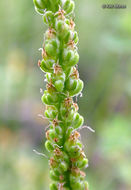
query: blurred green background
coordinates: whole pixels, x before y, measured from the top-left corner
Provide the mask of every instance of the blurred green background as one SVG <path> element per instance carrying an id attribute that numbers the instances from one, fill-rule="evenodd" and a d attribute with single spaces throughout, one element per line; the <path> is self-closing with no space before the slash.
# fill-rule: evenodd
<path id="1" fill-rule="evenodd" d="M 113 1 L 116 3 L 126 3 L 128 9 L 118 10 L 101 9 L 102 3 L 110 3 L 105 0 L 100 1 L 94 0 L 80 0 L 76 2 L 76 26 L 80 38 L 79 46 L 80 60 L 79 64 L 80 78 L 84 80 L 85 86 L 83 93 L 83 97 L 78 99 L 81 114 L 85 117 L 85 124 L 90 126 L 97 132 L 93 133 L 85 129 L 81 132 L 86 154 L 89 159 L 89 167 L 86 171 L 91 190 L 131 190 L 131 1 Z M 49 179 L 48 172 L 48 159 L 37 155 L 32 151 L 35 149 L 48 155 L 44 148 L 45 136 L 44 129 L 48 122 L 37 117 L 39 113 L 43 114 L 44 108 L 40 100 L 41 96 L 39 92 L 40 87 L 45 89 L 44 76 L 37 66 L 37 60 L 41 57 L 41 53 L 37 50 L 43 45 L 43 35 L 46 27 L 43 23 L 42 19 L 34 10 L 32 0 L 24 0 L 20 1 L 16 0 L 1 0 L 0 3 L 0 96 L 0 190 L 48 190 Z"/>

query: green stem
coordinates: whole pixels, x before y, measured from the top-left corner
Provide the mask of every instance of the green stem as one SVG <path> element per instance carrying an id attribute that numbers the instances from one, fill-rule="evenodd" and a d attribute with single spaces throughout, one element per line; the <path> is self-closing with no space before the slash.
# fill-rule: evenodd
<path id="1" fill-rule="evenodd" d="M 47 150 L 50 154 L 50 178 L 54 181 L 50 186 L 50 190 L 88 190 L 88 184 L 85 180 L 85 173 L 80 170 L 86 168 L 88 161 L 84 153 L 83 148 L 82 142 L 80 140 L 80 134 L 76 130 L 82 126 L 84 121 L 83 117 L 78 113 L 78 105 L 73 101 L 73 97 L 78 96 L 81 92 L 83 88 L 83 82 L 79 78 L 79 74 L 76 66 L 79 61 L 79 56 L 76 48 L 78 41 L 78 36 L 75 30 L 75 24 L 72 18 L 74 14 L 74 5 L 75 5 L 73 0 L 49 0 L 51 1 L 43 0 L 34 0 L 37 12 L 43 13 L 44 22 L 48 25 L 48 29 L 45 33 L 44 47 L 42 53 L 42 60 L 38 62 L 41 69 L 46 74 L 47 84 L 47 88 L 44 92 L 42 98 L 42 102 L 46 105 L 45 116 L 49 119 L 50 127 L 46 134 L 47 142 L 46 140 L 45 146 Z"/>

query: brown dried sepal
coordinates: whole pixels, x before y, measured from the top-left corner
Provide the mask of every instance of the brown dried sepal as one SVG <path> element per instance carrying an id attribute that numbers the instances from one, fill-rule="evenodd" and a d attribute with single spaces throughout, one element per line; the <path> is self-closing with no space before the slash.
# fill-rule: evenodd
<path id="1" fill-rule="evenodd" d="M 65 16 L 65 12 L 59 5 L 59 9 L 58 12 L 54 15 L 57 16 L 59 17 L 57 18 L 64 20 L 65 18 L 64 14 Z"/>
<path id="2" fill-rule="evenodd" d="M 73 20 L 71 18 L 70 20 L 70 27 L 73 31 L 75 27 L 75 24 Z"/>
<path id="3" fill-rule="evenodd" d="M 54 72 L 56 75 L 62 73 L 62 69 L 60 65 L 59 64 L 55 64 L 54 67 Z"/>
<path id="4" fill-rule="evenodd" d="M 73 67 L 73 71 L 71 75 L 70 76 L 70 77 L 74 77 L 75 79 L 79 79 L 79 73 L 76 67 Z"/>
<path id="5" fill-rule="evenodd" d="M 80 137 L 80 133 L 79 133 L 76 131 L 70 135 L 69 139 L 70 141 L 74 141 L 74 142 Z"/>
<path id="6" fill-rule="evenodd" d="M 49 28 L 48 33 L 48 38 L 53 38 L 54 37 L 56 32 L 55 31 L 53 28 Z"/>
<path id="7" fill-rule="evenodd" d="M 50 167 L 56 167 L 57 163 L 53 157 L 51 157 L 49 161 Z"/>
<path id="8" fill-rule="evenodd" d="M 70 108 L 71 107 L 73 103 L 73 99 L 70 97 L 66 98 L 65 97 L 64 103 L 67 108 Z"/>
<path id="9" fill-rule="evenodd" d="M 54 154 L 58 157 L 59 157 L 63 154 L 62 153 L 59 148 L 56 147 L 54 151 Z"/>

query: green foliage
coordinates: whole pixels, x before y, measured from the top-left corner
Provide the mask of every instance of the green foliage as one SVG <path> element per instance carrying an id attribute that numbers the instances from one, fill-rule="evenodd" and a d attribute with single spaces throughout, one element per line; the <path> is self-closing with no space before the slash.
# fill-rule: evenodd
<path id="1" fill-rule="evenodd" d="M 73 20 L 74 1 L 70 0 L 62 1 L 56 1 L 34 0 L 34 2 L 36 9 L 39 13 L 43 13 L 43 20 L 49 27 L 45 33 L 44 38 L 44 42 L 42 50 L 42 61 L 39 60 L 38 64 L 42 71 L 46 73 L 46 78 L 47 84 L 46 86 L 47 90 L 45 90 L 43 95 L 41 99 L 46 106 L 45 115 L 49 120 L 50 124 L 50 129 L 46 132 L 46 136 L 47 140 L 45 144 L 46 149 L 50 152 L 50 176 L 52 180 L 57 182 L 50 184 L 50 189 L 53 190 L 63 189 L 65 190 L 69 189 L 76 190 L 88 190 L 88 186 L 85 180 L 85 173 L 80 170 L 87 167 L 88 161 L 83 151 L 83 145 L 79 139 L 80 135 L 76 130 L 82 126 L 84 121 L 83 117 L 78 113 L 78 105 L 73 101 L 73 97 L 79 95 L 83 88 L 83 81 L 79 79 L 79 75 L 76 64 L 78 63 L 79 59 L 79 55 L 77 51 L 78 35 L 75 29 L 75 24 Z"/>

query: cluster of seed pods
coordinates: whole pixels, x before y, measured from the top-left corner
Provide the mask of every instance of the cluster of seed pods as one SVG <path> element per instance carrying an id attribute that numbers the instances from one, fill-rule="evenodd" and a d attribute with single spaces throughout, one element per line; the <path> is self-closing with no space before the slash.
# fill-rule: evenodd
<path id="1" fill-rule="evenodd" d="M 45 115 L 48 119 L 50 123 L 48 132 L 46 130 L 46 136 L 47 140 L 45 146 L 50 155 L 49 163 L 50 167 L 50 176 L 54 183 L 50 184 L 50 190 L 88 190 L 88 184 L 85 180 L 85 173 L 80 170 L 86 168 L 88 164 L 88 160 L 85 155 L 83 150 L 83 146 L 80 140 L 80 135 L 77 131 L 83 124 L 84 121 L 82 116 L 78 112 L 78 106 L 76 102 L 72 98 L 78 96 L 81 92 L 83 88 L 83 82 L 79 78 L 79 74 L 77 69 L 77 65 L 79 61 L 79 55 L 77 50 L 78 36 L 77 32 L 75 30 L 75 24 L 73 20 L 74 14 L 74 10 L 75 4 L 73 0 L 34 0 L 35 8 L 37 12 L 43 15 L 43 20 L 48 26 L 48 28 L 44 35 L 44 41 L 42 51 L 42 60 L 37 61 L 40 68 L 45 74 L 47 83 L 46 88 L 41 99 L 46 106 Z"/>

